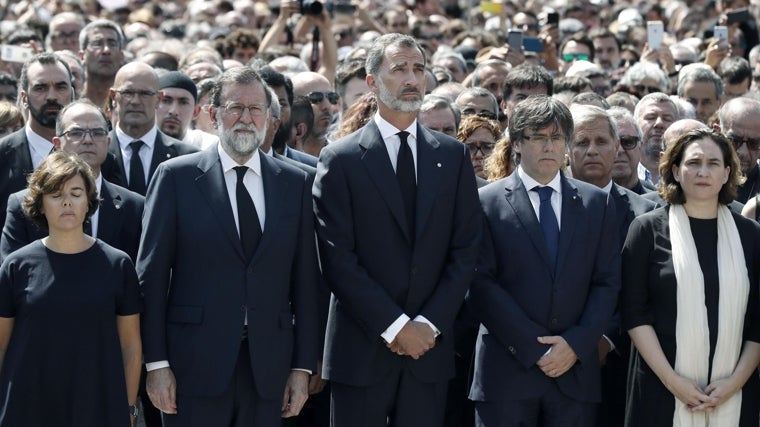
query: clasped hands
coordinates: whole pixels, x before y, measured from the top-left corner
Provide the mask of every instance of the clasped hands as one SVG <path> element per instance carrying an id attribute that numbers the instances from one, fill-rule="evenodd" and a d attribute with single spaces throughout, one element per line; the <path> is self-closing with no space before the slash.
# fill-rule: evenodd
<path id="1" fill-rule="evenodd" d="M 695 381 L 674 373 L 674 377 L 665 384 L 669 391 L 680 401 L 687 405 L 691 412 L 703 411 L 710 412 L 730 398 L 737 391 L 742 387 L 740 385 L 736 385 L 731 377 L 717 380 L 707 386 L 703 389 L 697 385 Z"/>
<path id="2" fill-rule="evenodd" d="M 406 355 L 411 357 L 416 360 L 435 346 L 435 333 L 431 327 L 425 323 L 412 320 L 406 323 L 396 336 L 394 340 L 386 345 L 391 351 L 399 355 Z"/>
<path id="3" fill-rule="evenodd" d="M 536 364 L 548 377 L 555 378 L 559 377 L 571 369 L 577 360 L 577 355 L 562 336 L 546 336 L 537 338 L 539 343 L 551 346 L 550 350 L 540 358 Z"/>

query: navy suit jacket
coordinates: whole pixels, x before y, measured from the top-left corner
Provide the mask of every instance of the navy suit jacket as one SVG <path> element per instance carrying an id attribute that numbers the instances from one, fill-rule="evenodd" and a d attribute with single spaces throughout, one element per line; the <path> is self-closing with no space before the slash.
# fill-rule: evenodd
<path id="1" fill-rule="evenodd" d="M 147 182 L 150 182 L 159 164 L 167 160 L 183 155 L 194 153 L 199 151 L 199 149 L 189 144 L 184 143 L 163 133 L 159 130 L 157 133 L 150 167 Z M 114 157 L 110 156 L 101 167 L 101 172 L 106 180 L 128 189 L 124 162 L 118 138 L 114 129 L 110 133 L 111 142 L 109 146 L 109 151 Z"/>
<path id="2" fill-rule="evenodd" d="M 144 197 L 138 194 L 103 180 L 101 187 L 97 237 L 104 242 L 127 253 L 134 262 L 137 256 L 141 232 L 141 222 L 144 205 Z M 8 200 L 7 215 L 0 240 L 0 262 L 6 258 L 9 254 L 33 241 L 48 236 L 48 230 L 39 227 L 24 214 L 22 206 L 23 200 L 28 193 L 27 188 L 11 195 Z"/>
<path id="3" fill-rule="evenodd" d="M 318 160 L 318 158 L 311 155 L 310 154 L 293 149 L 286 145 L 284 153 L 286 157 L 309 166 L 316 168 Z"/>
<path id="4" fill-rule="evenodd" d="M 595 402 L 600 399 L 600 373 L 597 344 L 609 323 L 615 307 L 620 286 L 620 257 L 615 209 L 610 198 L 600 188 L 561 176 L 562 194 L 561 228 L 556 273 L 552 272 L 542 230 L 524 185 L 516 173 L 480 189 L 480 199 L 486 217 L 478 267 L 467 301 L 482 322 L 476 347 L 474 379 L 470 394 L 471 399 L 478 401 L 520 400 L 541 397 L 555 382 L 564 394 L 578 401 Z M 578 356 L 578 361 L 568 372 L 556 379 L 549 378 L 535 364 L 551 347 L 537 342 L 537 337 L 561 335 Z"/>
<path id="5" fill-rule="evenodd" d="M 25 127 L 15 132 L 0 139 L 0 224 L 5 224 L 5 219 L 8 199 L 11 194 L 26 188 L 27 184 L 27 177 L 33 170 L 33 166 L 29 149 L 29 145 L 25 132 Z"/>
<path id="6" fill-rule="evenodd" d="M 469 153 L 465 146 L 452 138 L 417 125 L 417 196 L 415 234 L 411 234 L 406 218 L 400 188 L 385 145 L 373 119 L 367 126 L 322 149 L 314 189 L 314 202 L 323 271 L 333 295 L 330 306 L 323 365 L 324 378 L 350 385 L 367 386 L 382 378 L 393 368 L 403 364 L 422 382 L 445 381 L 454 374 L 454 349 L 453 322 L 472 278 L 480 237 L 481 212 L 478 205 L 475 181 Z M 387 349 L 381 335 L 404 312 L 411 318 L 422 315 L 441 331 L 435 346 L 416 361 L 407 356 L 398 356 Z"/>
<path id="7" fill-rule="evenodd" d="M 316 294 L 318 273 L 309 180 L 304 172 L 260 153 L 266 215 L 262 238 L 251 260 L 245 258 L 235 222 L 217 149 L 213 148 L 167 161 L 159 166 L 147 192 L 142 238 L 137 263 L 137 270 L 145 303 L 142 324 L 144 357 L 146 362 L 168 360 L 176 378 L 178 393 L 193 396 L 217 396 L 230 384 L 239 352 L 244 322 L 247 316 L 250 362 L 257 391 L 265 399 L 281 399 L 290 370 L 296 368 L 316 371 L 319 347 Z"/>

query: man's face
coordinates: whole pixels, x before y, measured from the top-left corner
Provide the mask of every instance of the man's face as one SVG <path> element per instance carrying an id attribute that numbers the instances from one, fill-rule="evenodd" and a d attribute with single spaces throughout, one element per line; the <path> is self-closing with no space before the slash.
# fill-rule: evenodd
<path id="1" fill-rule="evenodd" d="M 611 134 L 609 123 L 605 120 L 598 120 L 588 123 L 584 123 L 575 127 L 569 149 L 573 177 L 600 187 L 607 185 L 611 178 L 611 173 L 618 149 L 618 143 Z"/>
<path id="2" fill-rule="evenodd" d="M 741 164 L 742 173 L 747 174 L 757 163 L 760 153 L 760 149 L 753 150 L 744 141 L 749 140 L 760 141 L 760 121 L 745 113 L 742 117 L 737 120 L 728 120 L 728 123 L 724 123 L 724 129 L 722 129 L 723 134 L 734 142 L 734 145 Z M 736 149 L 737 144 L 736 140 L 742 140 L 741 145 Z"/>
<path id="3" fill-rule="evenodd" d="M 88 75 L 110 77 L 115 75 L 124 62 L 123 46 L 120 45 L 118 35 L 113 29 L 107 28 L 94 28 L 89 31 L 88 43 L 84 51 L 80 51 L 80 56 L 84 63 Z"/>
<path id="4" fill-rule="evenodd" d="M 290 135 L 292 127 L 291 122 L 291 106 L 288 100 L 287 92 L 284 86 L 271 86 L 277 95 L 281 111 L 280 116 L 280 123 L 276 131 L 274 138 L 275 145 L 283 144 L 290 139 Z"/>
<path id="5" fill-rule="evenodd" d="M 230 59 L 238 60 L 241 64 L 247 64 L 250 59 L 254 57 L 257 52 L 256 48 L 251 46 L 246 47 L 239 47 L 234 50 Z"/>
<path id="6" fill-rule="evenodd" d="M 515 144 L 514 149 L 516 153 L 520 154 L 520 165 L 526 173 L 541 184 L 546 184 L 552 180 L 564 165 L 565 155 L 565 144 L 566 138 L 556 126 L 553 125 L 539 130 L 526 129 L 524 139 Z"/>
<path id="7" fill-rule="evenodd" d="M 50 27 L 51 47 L 53 51 L 66 50 L 76 53 L 79 49 L 79 34 L 83 27 L 75 22 L 61 22 Z"/>
<path id="8" fill-rule="evenodd" d="M 606 37 L 602 38 L 597 38 L 593 39 L 594 51 L 594 62 L 604 69 L 609 71 L 617 68 L 620 61 L 620 53 L 617 42 L 613 37 Z"/>
<path id="9" fill-rule="evenodd" d="M 627 182 L 635 175 L 637 175 L 637 169 L 641 159 L 641 142 L 639 141 L 633 149 L 627 150 L 623 148 L 623 143 L 619 144 L 612 172 L 612 176 L 614 180 L 622 182 Z M 638 140 L 638 135 L 634 124 L 628 121 L 617 121 L 619 138 L 622 140 L 626 139 L 631 140 Z"/>
<path id="10" fill-rule="evenodd" d="M 599 76 L 601 77 L 594 77 L 590 79 L 592 83 L 592 88 L 594 92 L 605 98 L 610 95 L 612 89 L 610 84 L 610 80 L 607 78 Z"/>
<path id="11" fill-rule="evenodd" d="M 386 48 L 384 60 L 377 76 L 368 75 L 367 82 L 371 89 L 379 97 L 379 103 L 392 110 L 408 113 L 417 111 L 421 105 L 425 90 L 425 63 L 421 52 L 415 48 L 411 47 L 390 46 Z"/>
<path id="12" fill-rule="evenodd" d="M 707 124 L 709 118 L 717 111 L 720 106 L 720 100 L 717 95 L 715 84 L 711 82 L 703 81 L 687 81 L 683 87 L 683 98 L 694 106 L 697 115 L 697 119 Z"/>
<path id="13" fill-rule="evenodd" d="M 591 51 L 587 45 L 573 41 L 569 41 L 564 47 L 561 53 L 562 63 L 566 71 L 572 64 L 578 60 L 590 60 L 591 55 Z"/>
<path id="14" fill-rule="evenodd" d="M 537 36 L 539 29 L 538 21 L 533 17 L 529 15 L 522 12 L 518 12 L 520 13 L 515 14 L 512 20 L 512 28 L 518 29 L 522 29 L 524 36 Z"/>
<path id="15" fill-rule="evenodd" d="M 187 68 L 186 75 L 196 84 L 202 80 L 207 78 L 211 78 L 216 77 L 221 74 L 221 70 L 215 65 L 210 63 L 202 62 L 193 65 Z"/>
<path id="16" fill-rule="evenodd" d="M 462 116 L 467 116 L 481 114 L 481 113 L 490 117 L 488 118 L 495 119 L 498 117 L 498 111 L 494 110 L 495 105 L 491 99 L 485 96 L 476 96 L 468 94 L 460 96 L 457 100 L 457 104 L 460 109 Z"/>
<path id="17" fill-rule="evenodd" d="M 195 104 L 195 100 L 190 92 L 184 89 L 171 87 L 160 90 L 163 94 L 156 110 L 156 120 L 161 131 L 172 137 L 182 140 L 190 126 L 191 122 L 196 115 L 198 111 Z"/>
<path id="18" fill-rule="evenodd" d="M 90 135 L 85 135 L 83 139 L 77 140 L 68 134 L 71 131 L 82 130 L 87 131 L 100 130 L 104 132 L 108 132 L 108 127 L 102 115 L 91 106 L 87 105 L 79 105 L 67 110 L 65 116 L 61 118 L 64 126 L 64 132 L 62 136 L 57 136 L 54 141 L 58 147 L 65 152 L 77 154 L 96 171 L 99 171 L 107 156 L 110 140 L 108 136 L 94 138 Z"/>
<path id="19" fill-rule="evenodd" d="M 539 85 L 532 87 L 517 87 L 513 88 L 509 98 L 504 101 L 504 107 L 506 115 L 510 118 L 515 106 L 530 96 L 537 95 L 548 95 L 548 90 L 545 86 Z"/>
<path id="20" fill-rule="evenodd" d="M 233 156 L 249 156 L 264 143 L 268 122 L 268 103 L 263 85 L 257 82 L 249 84 L 233 83 L 227 84 L 223 87 L 220 98 L 220 106 L 211 109 L 211 117 L 217 123 L 219 136 L 223 149 Z M 238 106 L 253 107 L 255 108 L 243 108 L 239 115 L 235 111 Z"/>
<path id="21" fill-rule="evenodd" d="M 22 102 L 29 112 L 31 118 L 45 128 L 54 129 L 57 116 L 64 106 L 72 101 L 72 89 L 70 77 L 64 66 L 58 62 L 54 64 L 45 64 L 35 63 L 30 65 L 27 71 L 29 86 L 27 91 L 22 93 Z"/>
<path id="22" fill-rule="evenodd" d="M 451 136 L 456 138 L 455 118 L 453 113 L 450 108 L 441 108 L 439 109 L 434 109 L 424 112 L 420 112 L 418 115 L 418 120 L 420 124 L 428 128 Z"/>
<path id="23" fill-rule="evenodd" d="M 479 74 L 478 82 L 477 86 L 485 89 L 492 93 L 500 103 L 503 96 L 504 83 L 509 70 L 506 65 L 492 65 L 486 67 L 478 72 Z"/>
<path id="24" fill-rule="evenodd" d="M 299 92 L 307 96 L 313 93 L 322 95 L 321 99 L 316 102 L 316 98 L 311 100 L 311 104 L 314 116 L 314 124 L 313 131 L 315 135 L 325 135 L 332 121 L 333 114 L 337 112 L 338 104 L 332 104 L 329 99 L 328 93 L 333 92 L 331 85 L 326 79 L 318 79 L 316 78 L 301 86 Z"/>
<path id="25" fill-rule="evenodd" d="M 434 65 L 443 67 L 447 69 L 452 75 L 456 82 L 461 82 L 466 78 L 467 72 L 461 68 L 461 63 L 457 59 L 449 57 L 445 57 L 447 58 L 442 58 L 436 61 Z"/>
<path id="26" fill-rule="evenodd" d="M 677 118 L 677 113 L 673 105 L 667 102 L 663 103 L 656 103 L 649 100 L 641 109 L 637 122 L 643 134 L 643 154 L 651 159 L 659 158 L 659 155 L 662 150 L 663 135 L 665 131 Z"/>
<path id="27" fill-rule="evenodd" d="M 116 109 L 119 119 L 119 123 L 132 127 L 150 127 L 155 123 L 156 115 L 156 109 L 159 101 L 158 82 L 155 76 L 145 72 L 137 72 L 118 80 L 119 86 L 115 87 L 113 95 L 115 100 Z"/>
<path id="28" fill-rule="evenodd" d="M 342 104 L 344 112 L 352 105 L 362 96 L 369 91 L 369 87 L 364 79 L 356 78 L 351 78 L 346 84 L 345 90 L 345 94 L 342 99 Z"/>
<path id="29" fill-rule="evenodd" d="M 751 84 L 751 77 L 741 82 L 734 84 L 729 83 L 728 79 L 723 79 L 724 87 L 723 103 L 735 98 L 742 96 L 748 92 L 750 88 Z"/>

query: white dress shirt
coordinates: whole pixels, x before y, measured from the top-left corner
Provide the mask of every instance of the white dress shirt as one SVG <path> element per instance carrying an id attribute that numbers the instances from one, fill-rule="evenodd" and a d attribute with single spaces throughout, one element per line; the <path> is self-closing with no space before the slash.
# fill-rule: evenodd
<path id="1" fill-rule="evenodd" d="M 554 190 L 551 197 L 551 204 L 556 217 L 559 229 L 561 230 L 561 222 L 562 198 L 560 174 L 559 171 L 552 180 L 546 185 L 541 184 L 528 175 L 522 168 L 521 166 L 518 166 L 518 176 L 522 181 L 526 189 L 537 219 L 540 218 L 540 197 L 537 191 L 531 191 L 536 187 L 550 186 Z"/>
<path id="2" fill-rule="evenodd" d="M 28 143 L 33 168 L 36 169 L 39 165 L 50 153 L 54 147 L 53 143 L 33 131 L 29 126 L 25 126 L 25 133 Z"/>

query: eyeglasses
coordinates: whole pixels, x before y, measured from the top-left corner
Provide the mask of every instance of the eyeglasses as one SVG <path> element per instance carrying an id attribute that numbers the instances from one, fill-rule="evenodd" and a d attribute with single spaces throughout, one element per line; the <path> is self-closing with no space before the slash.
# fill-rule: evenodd
<path id="1" fill-rule="evenodd" d="M 637 92 L 642 93 L 648 93 L 661 92 L 663 91 L 659 87 L 642 85 L 635 85 L 634 87 Z"/>
<path id="2" fill-rule="evenodd" d="M 102 141 L 106 139 L 108 132 L 106 129 L 101 128 L 85 129 L 75 128 L 64 132 L 59 136 L 64 136 L 68 139 L 73 142 L 79 142 L 84 140 L 88 134 L 93 141 Z"/>
<path id="3" fill-rule="evenodd" d="M 135 90 L 126 89 L 124 90 L 115 90 L 115 92 L 123 97 L 128 100 L 132 99 L 136 96 L 141 99 L 146 99 L 156 95 L 157 93 L 156 91 L 144 90 L 135 91 Z"/>
<path id="4" fill-rule="evenodd" d="M 321 92 L 313 91 L 306 95 L 309 100 L 311 104 L 317 104 L 321 103 L 326 96 L 330 104 L 335 105 L 337 104 L 340 98 L 339 94 L 335 92 Z"/>
<path id="5" fill-rule="evenodd" d="M 622 148 L 627 151 L 632 150 L 638 147 L 639 142 L 639 138 L 636 136 L 620 136 L 619 138 Z"/>
<path id="6" fill-rule="evenodd" d="M 496 143 L 490 142 L 467 142 L 466 144 L 468 148 L 471 155 L 473 156 L 479 151 L 485 156 L 486 156 L 492 153 Z"/>
<path id="7" fill-rule="evenodd" d="M 102 39 L 97 39 L 99 40 L 94 40 L 88 43 L 88 48 L 91 48 L 93 50 L 98 50 L 102 49 L 107 46 L 109 49 L 114 50 L 120 47 L 120 44 L 117 40 L 111 39 L 106 40 Z"/>
<path id="8" fill-rule="evenodd" d="M 523 135 L 523 139 L 531 143 L 536 145 L 543 146 L 549 141 L 553 144 L 565 143 L 566 139 L 565 135 L 559 134 L 554 134 L 550 136 L 544 135 Z"/>
<path id="9" fill-rule="evenodd" d="M 266 115 L 267 110 L 267 106 L 263 104 L 257 104 L 245 105 L 238 103 L 230 103 L 223 106 L 218 107 L 223 108 L 230 116 L 235 117 L 241 117 L 244 113 L 244 111 L 248 111 L 252 117 L 260 117 Z"/>
<path id="10" fill-rule="evenodd" d="M 497 115 L 490 111 L 481 111 L 476 114 L 479 117 L 491 120 L 495 120 L 497 119 Z"/>
<path id="11" fill-rule="evenodd" d="M 587 54 L 580 53 L 576 54 L 570 53 L 566 53 L 561 55 L 564 62 L 571 62 L 575 60 L 579 60 L 588 61 L 591 57 Z"/>
<path id="12" fill-rule="evenodd" d="M 737 152 L 743 144 L 746 144 L 748 149 L 751 151 L 758 151 L 760 148 L 760 138 L 741 138 L 732 135 L 727 137 L 732 143 Z"/>
<path id="13" fill-rule="evenodd" d="M 78 31 L 74 31 L 70 32 L 56 32 L 51 34 L 51 37 L 55 39 L 78 39 L 79 33 Z"/>

